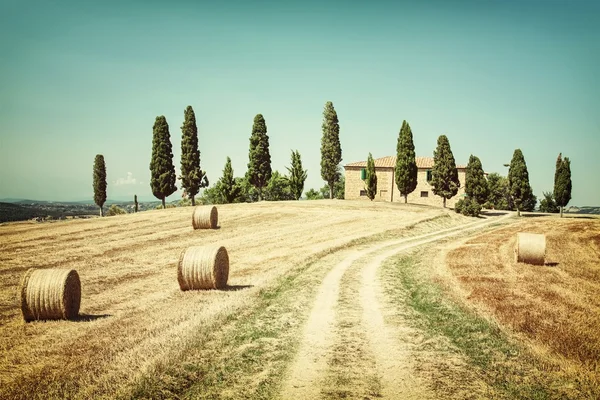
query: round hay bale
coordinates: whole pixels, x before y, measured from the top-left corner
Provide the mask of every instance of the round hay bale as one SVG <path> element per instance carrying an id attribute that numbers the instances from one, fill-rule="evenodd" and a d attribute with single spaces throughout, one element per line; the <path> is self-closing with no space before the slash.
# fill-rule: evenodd
<path id="1" fill-rule="evenodd" d="M 194 229 L 213 229 L 217 228 L 218 220 L 218 212 L 216 206 L 199 206 L 194 209 L 192 220 L 192 224 Z"/>
<path id="2" fill-rule="evenodd" d="M 63 269 L 32 269 L 27 271 L 23 277 L 19 289 L 19 297 L 21 305 L 22 314 L 25 321 L 40 320 L 65 319 L 71 319 L 77 316 L 79 312 L 81 297 L 81 286 L 78 274 L 75 270 Z"/>
<path id="3" fill-rule="evenodd" d="M 536 265 L 544 265 L 545 261 L 546 245 L 546 237 L 544 234 L 522 233 L 517 233 L 517 238 L 515 252 L 518 262 L 521 262 Z"/>
<path id="4" fill-rule="evenodd" d="M 178 280 L 181 290 L 212 289 L 220 289 L 225 287 L 227 283 L 229 271 L 229 259 L 227 251 L 224 246 L 212 245 L 202 246 L 189 247 L 182 252 L 179 259 L 178 268 Z"/>

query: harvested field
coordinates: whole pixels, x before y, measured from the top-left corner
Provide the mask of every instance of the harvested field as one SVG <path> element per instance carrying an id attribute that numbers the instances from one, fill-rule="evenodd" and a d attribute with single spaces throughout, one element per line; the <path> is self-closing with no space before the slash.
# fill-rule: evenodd
<path id="1" fill-rule="evenodd" d="M 475 305 L 483 315 L 488 315 L 521 340 L 542 360 L 540 368 L 576 377 L 583 387 L 595 388 L 597 394 L 600 388 L 600 220 L 590 219 L 529 218 L 511 226 L 488 233 L 467 241 L 447 254 L 447 263 L 453 281 L 457 284 L 462 296 Z M 513 253 L 517 233 L 522 231 L 545 234 L 547 239 L 546 264 L 542 266 L 517 263 Z"/>
<path id="2" fill-rule="evenodd" d="M 91 398 L 128 396 L 130 386 L 139 385 L 140 377 L 149 375 L 187 348 L 200 329 L 218 333 L 221 324 L 249 307 L 276 281 L 298 266 L 316 261 L 328 254 L 362 243 L 381 240 L 407 231 L 418 222 L 442 217 L 448 226 L 461 224 L 468 220 L 450 211 L 410 205 L 340 201 L 313 201 L 226 205 L 219 207 L 219 230 L 194 230 L 189 221 L 193 211 L 192 207 L 153 211 L 108 218 L 39 224 L 24 223 L 0 225 L 0 386 L 0 398 L 31 398 L 42 392 L 47 397 Z M 23 322 L 16 294 L 20 278 L 29 267 L 76 269 L 80 275 L 82 292 L 80 314 L 76 321 Z M 228 287 L 224 290 L 180 292 L 177 280 L 177 264 L 182 250 L 186 247 L 212 244 L 225 246 L 229 254 L 230 265 Z"/>

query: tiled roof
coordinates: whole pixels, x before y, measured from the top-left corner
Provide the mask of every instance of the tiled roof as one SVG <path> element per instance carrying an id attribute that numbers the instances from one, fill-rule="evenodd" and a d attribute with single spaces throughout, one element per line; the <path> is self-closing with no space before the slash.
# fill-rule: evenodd
<path id="1" fill-rule="evenodd" d="M 394 168 L 396 164 L 396 156 L 387 156 L 373 160 L 376 168 Z M 432 157 L 416 157 L 415 160 L 418 168 L 423 169 L 428 169 L 433 167 L 434 161 Z M 344 166 L 347 167 L 359 167 L 366 168 L 366 161 L 359 161 L 357 162 L 350 163 Z M 455 166 L 459 169 L 464 169 L 467 167 L 458 164 Z"/>

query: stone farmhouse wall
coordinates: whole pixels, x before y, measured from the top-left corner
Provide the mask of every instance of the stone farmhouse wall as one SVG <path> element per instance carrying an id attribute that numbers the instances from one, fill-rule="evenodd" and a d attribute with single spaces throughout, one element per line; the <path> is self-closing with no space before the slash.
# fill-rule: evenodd
<path id="1" fill-rule="evenodd" d="M 373 201 L 404 202 L 404 197 L 400 193 L 395 183 L 393 168 L 386 168 L 376 167 L 376 172 L 378 180 L 378 194 Z M 418 178 L 417 189 L 408 195 L 407 199 L 409 203 L 418 204 L 423 204 L 442 207 L 443 203 L 443 199 L 439 196 L 434 195 L 431 185 L 427 180 L 427 169 L 418 169 Z M 361 179 L 361 171 L 362 167 L 345 166 L 345 198 L 349 199 L 369 201 L 365 189 L 365 183 Z M 465 169 L 460 168 L 458 171 L 459 179 L 461 186 L 456 196 L 450 199 L 446 203 L 447 207 L 454 207 L 455 202 L 464 197 L 465 177 L 466 173 Z"/>

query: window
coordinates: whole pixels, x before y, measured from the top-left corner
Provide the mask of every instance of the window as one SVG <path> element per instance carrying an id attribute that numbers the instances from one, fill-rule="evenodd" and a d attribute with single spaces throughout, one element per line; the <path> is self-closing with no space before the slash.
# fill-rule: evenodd
<path id="1" fill-rule="evenodd" d="M 361 180 L 366 180 L 366 169 L 362 168 L 361 171 Z"/>
<path id="2" fill-rule="evenodd" d="M 426 171 L 427 177 L 426 176 L 427 182 L 430 182 L 432 179 L 432 170 L 428 170 Z M 427 197 L 426 195 L 425 197 Z"/>
<path id="3" fill-rule="evenodd" d="M 421 191 L 420 193 L 420 197 L 428 197 L 428 191 Z"/>
<path id="4" fill-rule="evenodd" d="M 360 190 L 360 196 L 367 196 L 367 191 L 365 190 Z"/>

